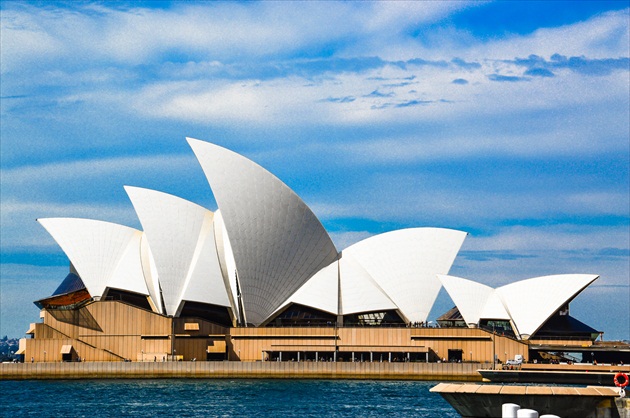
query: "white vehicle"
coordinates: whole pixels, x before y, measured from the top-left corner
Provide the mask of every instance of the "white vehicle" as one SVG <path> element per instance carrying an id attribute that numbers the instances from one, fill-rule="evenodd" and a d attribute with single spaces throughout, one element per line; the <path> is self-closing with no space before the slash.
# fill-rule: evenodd
<path id="1" fill-rule="evenodd" d="M 507 360 L 505 364 L 508 366 L 521 366 L 523 362 L 523 356 L 519 354 L 517 354 L 512 361 L 511 359 Z"/>

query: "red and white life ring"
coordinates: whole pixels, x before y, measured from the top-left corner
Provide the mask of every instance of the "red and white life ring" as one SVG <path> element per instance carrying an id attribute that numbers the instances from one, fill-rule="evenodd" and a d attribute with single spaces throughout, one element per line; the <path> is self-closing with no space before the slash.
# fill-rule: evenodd
<path id="1" fill-rule="evenodd" d="M 628 376 L 624 373 L 620 372 L 614 376 L 614 382 L 617 387 L 624 388 L 629 384 L 629 380 Z M 619 378 L 623 379 L 621 383 L 619 382 Z"/>

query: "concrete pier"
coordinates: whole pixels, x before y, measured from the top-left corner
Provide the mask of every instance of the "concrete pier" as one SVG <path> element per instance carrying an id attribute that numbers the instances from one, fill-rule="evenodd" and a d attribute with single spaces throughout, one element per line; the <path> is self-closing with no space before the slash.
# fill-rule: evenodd
<path id="1" fill-rule="evenodd" d="M 457 381 L 480 382 L 482 378 L 477 371 L 480 363 L 434 363 L 340 362 L 198 362 L 90 362 L 6 363 L 0 364 L 0 380 L 45 379 L 151 378 L 258 378 L 301 379 L 351 379 L 396 380 Z"/>
<path id="2" fill-rule="evenodd" d="M 532 409 L 542 414 L 552 414 L 568 418 L 630 418 L 630 398 L 620 398 L 618 388 L 589 386 L 589 387 L 529 386 L 517 386 L 441 383 L 431 389 L 431 392 L 439 393 L 463 417 L 502 417 L 501 405 L 509 403 L 517 404 L 522 408 Z"/>

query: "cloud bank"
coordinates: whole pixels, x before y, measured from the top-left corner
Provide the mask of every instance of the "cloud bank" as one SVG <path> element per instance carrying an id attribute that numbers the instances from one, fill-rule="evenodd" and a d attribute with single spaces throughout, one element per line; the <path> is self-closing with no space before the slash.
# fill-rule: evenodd
<path id="1" fill-rule="evenodd" d="M 626 3 L 580 2 L 569 8 L 561 2 L 274 2 L 216 3 L 196 1 L 155 3 L 116 2 L 46 3 L 2 2 L 1 26 L 0 169 L 1 282 L 17 281 L 19 270 L 32 272 L 31 289 L 37 289 L 37 268 L 48 266 L 54 271 L 67 262 L 50 237 L 34 222 L 37 217 L 64 216 L 91 217 L 140 227 L 122 187 L 126 184 L 167 191 L 215 210 L 214 198 L 183 137 L 190 136 L 212 141 L 246 155 L 280 177 L 312 207 L 341 248 L 377 233 L 410 226 L 454 227 L 471 233 L 452 273 L 495 285 L 538 275 L 572 272 L 600 273 L 601 278 L 583 299 L 601 303 L 605 295 L 620 304 L 629 297 L 630 135 L 630 14 Z M 625 318 L 607 326 L 603 314 L 593 318 L 621 338 L 630 338 L 630 322 Z M 10 314 L 3 309 L 0 334 L 23 332 L 6 326 Z M 20 295 L 26 304 L 36 297 Z"/>

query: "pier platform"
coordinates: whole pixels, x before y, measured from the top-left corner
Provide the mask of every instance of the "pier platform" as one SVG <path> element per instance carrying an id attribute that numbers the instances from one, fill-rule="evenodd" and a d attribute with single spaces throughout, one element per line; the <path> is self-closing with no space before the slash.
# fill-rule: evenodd
<path id="1" fill-rule="evenodd" d="M 523 408 L 533 409 L 541 414 L 551 414 L 560 416 L 564 418 L 630 418 L 630 398 L 619 398 L 619 389 L 610 387 L 598 387 L 594 386 L 584 387 L 538 386 L 480 384 L 441 383 L 434 387 L 430 391 L 441 395 L 463 417 L 501 417 L 503 403 L 514 403 Z"/>

